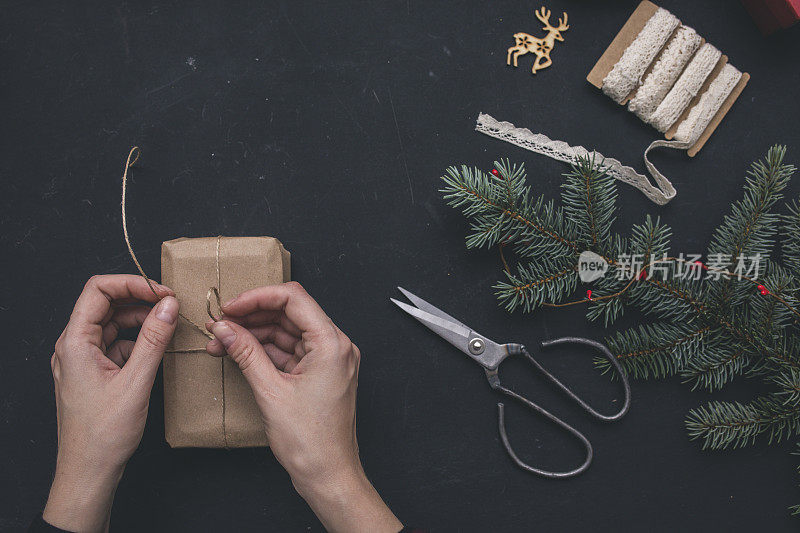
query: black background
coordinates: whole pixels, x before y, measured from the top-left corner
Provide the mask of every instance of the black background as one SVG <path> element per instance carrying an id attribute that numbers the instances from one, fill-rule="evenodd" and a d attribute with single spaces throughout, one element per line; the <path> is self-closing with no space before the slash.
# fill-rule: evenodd
<path id="1" fill-rule="evenodd" d="M 713 453 L 688 440 L 682 423 L 688 410 L 712 397 L 673 380 L 634 383 L 632 412 L 620 423 L 606 426 L 592 421 L 518 362 L 509 362 L 502 375 L 585 432 L 595 445 L 595 463 L 585 475 L 564 482 L 539 479 L 516 468 L 502 449 L 496 429 L 496 401 L 479 368 L 390 304 L 396 285 L 404 285 L 498 341 L 527 342 L 569 334 L 603 338 L 603 327 L 586 321 L 581 308 L 509 315 L 498 308 L 491 286 L 501 275 L 497 252 L 465 250 L 466 221 L 439 198 L 440 176 L 447 165 L 465 163 L 489 169 L 498 156 L 526 163 L 533 188 L 549 197 L 557 196 L 564 165 L 473 132 L 480 111 L 641 167 L 641 151 L 658 134 L 585 82 L 585 76 L 637 3 L 551 1 L 554 16 L 568 10 L 571 27 L 552 53 L 554 65 L 532 77 L 530 56 L 521 57 L 518 70 L 505 65 L 506 51 L 518 31 L 541 34 L 533 12 L 540 4 L 524 2 L 406 2 L 105 3 L 43 7 L 27 2 L 5 4 L 0 22 L 2 118 L 2 258 L 0 390 L 0 529 L 23 528 L 44 504 L 55 461 L 55 417 L 49 361 L 53 346 L 86 279 L 94 273 L 134 272 L 120 231 L 119 180 L 128 148 L 137 143 L 144 152 L 133 174 L 128 204 L 132 239 L 146 270 L 158 277 L 160 242 L 178 237 L 274 235 L 292 252 L 293 274 L 363 350 L 359 397 L 359 439 L 366 471 L 401 520 L 440 531 L 605 530 L 789 530 L 797 528 L 786 507 L 800 501 L 792 442 Z M 653 158 L 677 186 L 678 198 L 660 209 L 631 187 L 619 186 L 619 232 L 651 213 L 672 224 L 676 249 L 700 253 L 733 200 L 740 197 L 745 168 L 776 142 L 789 144 L 788 160 L 798 162 L 799 27 L 770 38 L 762 37 L 737 1 L 681 2 L 661 2 L 753 76 L 750 84 L 706 147 L 692 160 L 683 153 L 659 153 Z M 161 381 L 158 377 L 146 432 L 117 492 L 112 522 L 117 530 L 224 529 L 291 531 L 322 529 L 270 453 L 263 450 L 172 450 L 164 443 Z M 577 443 L 513 404 L 508 413 L 512 441 L 527 461 L 554 468 L 567 468 L 582 458 Z M 541 355 L 541 361 L 607 410 L 620 391 L 592 368 L 588 354 L 558 351 Z M 749 400 L 763 385 L 747 381 L 716 394 L 716 398 Z"/>

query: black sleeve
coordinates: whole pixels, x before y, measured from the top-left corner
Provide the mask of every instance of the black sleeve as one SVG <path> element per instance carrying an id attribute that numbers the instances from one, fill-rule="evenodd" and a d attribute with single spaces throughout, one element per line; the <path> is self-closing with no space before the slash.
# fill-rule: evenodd
<path id="1" fill-rule="evenodd" d="M 410 526 L 404 526 L 400 531 L 399 533 L 427 533 L 426 531 L 421 529 L 409 527 Z"/>
<path id="2" fill-rule="evenodd" d="M 56 527 L 46 522 L 43 518 L 41 512 L 32 522 L 28 529 L 28 533 L 70 533 L 65 530 Z"/>

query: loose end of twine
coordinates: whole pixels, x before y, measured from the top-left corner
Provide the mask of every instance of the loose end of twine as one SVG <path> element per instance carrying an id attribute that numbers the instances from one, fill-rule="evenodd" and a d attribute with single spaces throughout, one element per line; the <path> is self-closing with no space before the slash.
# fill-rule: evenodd
<path id="1" fill-rule="evenodd" d="M 131 244 L 127 227 L 126 204 L 127 183 L 128 171 L 138 160 L 141 152 L 138 146 L 133 146 L 130 151 L 127 158 L 122 178 L 122 192 L 121 205 L 122 227 L 125 241 L 130 255 L 141 276 L 144 278 L 152 292 L 161 300 L 162 296 L 158 294 L 149 278 L 143 270 L 134 252 Z"/>
<path id="2" fill-rule="evenodd" d="M 124 171 L 122 177 L 122 186 L 121 205 L 122 227 L 125 241 L 130 255 L 140 274 L 145 280 L 150 289 L 160 301 L 163 297 L 156 290 L 151 279 L 147 276 L 137 258 L 132 247 L 127 226 L 126 207 L 126 194 L 128 173 L 130 168 L 137 162 L 141 152 L 138 146 L 131 147 L 131 149 L 126 160 Z M 214 338 L 205 328 L 186 317 L 183 313 L 179 312 L 179 316 L 191 324 L 201 333 L 210 339 Z M 210 300 L 211 292 L 207 296 L 207 301 L 208 313 L 214 321 L 219 321 L 211 313 Z M 220 296 L 216 288 L 214 288 L 218 305 L 221 310 Z"/>

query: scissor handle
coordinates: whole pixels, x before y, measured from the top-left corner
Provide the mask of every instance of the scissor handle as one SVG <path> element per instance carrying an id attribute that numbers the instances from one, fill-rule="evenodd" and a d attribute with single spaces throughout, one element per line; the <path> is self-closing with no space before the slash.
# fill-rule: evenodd
<path id="1" fill-rule="evenodd" d="M 498 426 L 502 442 L 509 455 L 518 466 L 532 473 L 549 478 L 563 478 L 575 476 L 585 471 L 591 463 L 593 456 L 593 450 L 590 442 L 583 434 L 562 420 L 535 403 L 500 384 L 498 373 L 496 369 L 486 373 L 491 387 L 520 402 L 574 435 L 584 446 L 586 450 L 586 458 L 580 466 L 570 471 L 556 472 L 540 469 L 527 464 L 518 457 L 511 446 L 505 428 L 504 403 L 498 403 Z M 592 416 L 602 421 L 611 422 L 620 419 L 628 412 L 630 405 L 630 388 L 627 376 L 614 356 L 603 344 L 589 339 L 577 337 L 565 337 L 543 342 L 541 347 L 545 348 L 561 344 L 582 344 L 595 348 L 608 358 L 621 376 L 625 393 L 625 401 L 621 409 L 614 415 L 604 415 L 598 412 L 590 406 L 545 369 L 522 345 L 514 344 L 508 345 L 509 355 L 522 354 L 551 381 L 555 384 Z"/>
<path id="2" fill-rule="evenodd" d="M 542 342 L 540 347 L 547 348 L 563 344 L 582 344 L 594 348 L 607 358 L 620 376 L 624 390 L 624 402 L 622 407 L 616 414 L 610 415 L 603 415 L 595 410 L 563 384 L 558 379 L 543 368 L 541 364 L 532 357 L 523 346 L 521 350 L 526 354 L 528 358 L 548 379 L 560 388 L 586 411 L 600 421 L 611 422 L 621 419 L 628 411 L 630 407 L 630 403 L 631 391 L 627 375 L 616 358 L 604 344 L 590 339 L 579 337 L 563 337 Z"/>

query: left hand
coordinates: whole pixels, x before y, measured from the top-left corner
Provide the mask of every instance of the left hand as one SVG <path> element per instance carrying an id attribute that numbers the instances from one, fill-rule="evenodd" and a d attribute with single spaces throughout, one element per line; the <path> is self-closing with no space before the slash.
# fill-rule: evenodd
<path id="1" fill-rule="evenodd" d="M 51 362 L 55 386 L 58 434 L 58 451 L 56 472 L 43 518 L 52 525 L 72 531 L 95 531 L 107 529 L 115 490 L 127 462 L 141 440 L 147 415 L 151 389 L 164 352 L 174 332 L 180 305 L 169 288 L 153 283 L 157 296 L 142 277 L 131 275 L 93 276 L 87 283 L 75 306 L 69 322 L 57 342 Z M 115 341 L 119 330 L 142 326 L 136 341 Z M 142 302 L 157 303 L 152 309 Z"/>

